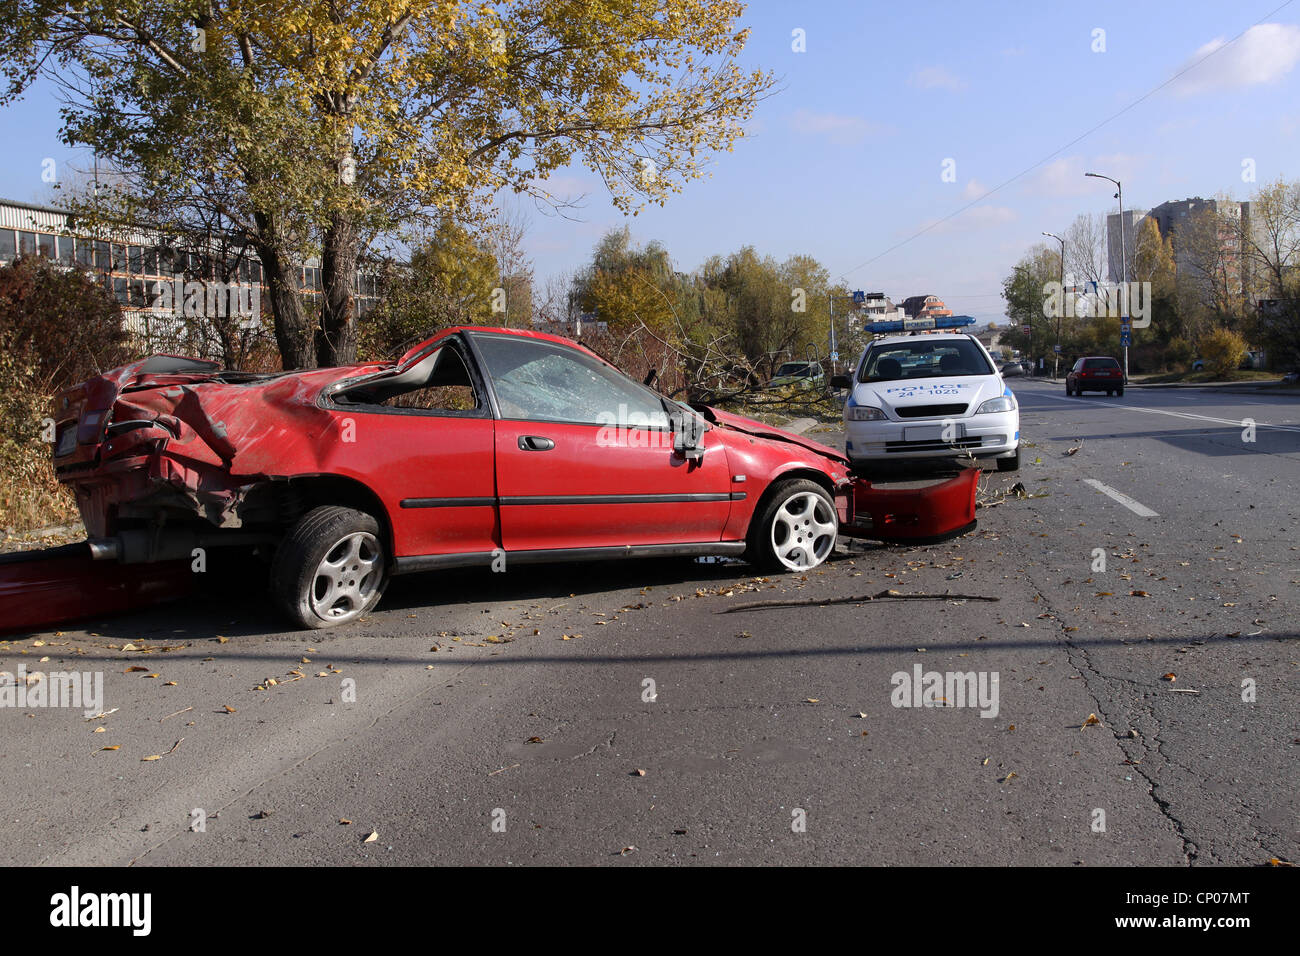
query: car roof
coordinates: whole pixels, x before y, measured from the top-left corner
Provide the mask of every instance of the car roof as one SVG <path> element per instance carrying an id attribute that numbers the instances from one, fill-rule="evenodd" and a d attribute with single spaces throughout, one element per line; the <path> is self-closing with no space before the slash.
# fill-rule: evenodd
<path id="1" fill-rule="evenodd" d="M 434 335 L 412 347 L 397 361 L 399 365 L 405 364 L 408 360 L 427 350 L 432 343 L 462 332 L 501 334 L 536 339 L 575 348 L 595 357 L 608 364 L 605 360 L 574 340 L 537 330 L 502 327 L 466 326 L 455 326 L 441 330 Z"/>
<path id="2" fill-rule="evenodd" d="M 962 340 L 977 341 L 970 335 L 963 333 L 937 333 L 939 334 L 907 335 L 895 335 L 879 338 L 869 343 L 869 347 L 880 345 L 905 344 L 916 344 L 927 340 L 936 341 L 951 341 Z"/>

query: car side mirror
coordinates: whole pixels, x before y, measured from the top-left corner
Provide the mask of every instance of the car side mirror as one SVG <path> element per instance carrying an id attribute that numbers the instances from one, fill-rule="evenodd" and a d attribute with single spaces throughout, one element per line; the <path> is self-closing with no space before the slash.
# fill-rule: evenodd
<path id="1" fill-rule="evenodd" d="M 851 379 L 848 375 L 839 374 L 832 376 L 830 382 L 831 389 L 852 389 L 852 383 Z"/>
<path id="2" fill-rule="evenodd" d="M 705 425 L 704 419 L 692 414 L 672 414 L 670 418 L 673 441 L 674 453 L 689 461 L 699 461 L 704 457 L 703 436 Z"/>

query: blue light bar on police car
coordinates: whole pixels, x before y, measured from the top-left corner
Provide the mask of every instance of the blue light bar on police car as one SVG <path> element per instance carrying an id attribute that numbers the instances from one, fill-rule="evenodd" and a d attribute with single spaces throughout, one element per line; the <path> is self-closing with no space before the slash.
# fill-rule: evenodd
<path id="1" fill-rule="evenodd" d="M 876 334 L 895 332 L 947 329 L 959 328 L 975 324 L 976 318 L 966 315 L 953 315 L 949 316 L 924 316 L 908 317 L 900 321 L 888 321 L 863 323 L 864 330 Z"/>

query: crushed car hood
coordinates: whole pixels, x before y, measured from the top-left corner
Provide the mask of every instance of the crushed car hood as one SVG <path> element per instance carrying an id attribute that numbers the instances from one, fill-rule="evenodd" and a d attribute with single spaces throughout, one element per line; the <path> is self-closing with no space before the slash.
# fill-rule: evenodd
<path id="1" fill-rule="evenodd" d="M 700 405 L 691 405 L 694 409 L 704 415 L 709 422 L 726 428 L 756 437 L 793 444 L 823 456 L 847 465 L 850 461 L 844 454 L 830 447 L 808 439 L 794 433 L 770 426 L 756 420 L 718 410 L 712 406 Z"/>

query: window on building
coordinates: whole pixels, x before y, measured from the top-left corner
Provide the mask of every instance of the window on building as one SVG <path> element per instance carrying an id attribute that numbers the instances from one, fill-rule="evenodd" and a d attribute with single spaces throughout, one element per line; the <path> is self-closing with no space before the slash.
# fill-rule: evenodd
<path id="1" fill-rule="evenodd" d="M 88 240 L 81 239 L 76 241 L 76 259 L 77 263 L 88 268 L 93 267 L 94 263 L 94 243 Z"/>
<path id="2" fill-rule="evenodd" d="M 94 244 L 94 267 L 98 270 L 105 272 L 111 271 L 111 253 L 109 243 L 102 241 L 96 241 Z"/>
<path id="3" fill-rule="evenodd" d="M 37 248 L 40 255 L 52 259 L 56 258 L 57 243 L 55 235 L 45 234 L 38 234 L 37 239 Z"/>
<path id="4" fill-rule="evenodd" d="M 128 279 L 119 277 L 112 280 L 112 290 L 115 297 L 120 304 L 124 305 L 128 305 Z"/>
<path id="5" fill-rule="evenodd" d="M 251 281 L 257 283 L 262 283 L 262 268 L 259 261 L 254 261 L 250 263 L 250 271 Z"/>
<path id="6" fill-rule="evenodd" d="M 31 232 L 18 232 L 18 248 L 19 254 L 25 256 L 36 254 L 36 234 Z"/>
<path id="7" fill-rule="evenodd" d="M 144 251 L 142 247 L 133 245 L 128 247 L 128 260 L 129 270 L 132 275 L 141 275 L 143 271 L 143 257 Z"/>
<path id="8" fill-rule="evenodd" d="M 17 248 L 14 230 L 8 229 L 0 229 L 0 261 L 10 261 L 16 256 Z"/>
<path id="9" fill-rule="evenodd" d="M 70 265 L 75 261 L 74 254 L 74 241 L 73 237 L 67 236 L 59 236 L 57 239 L 58 260 Z"/>

